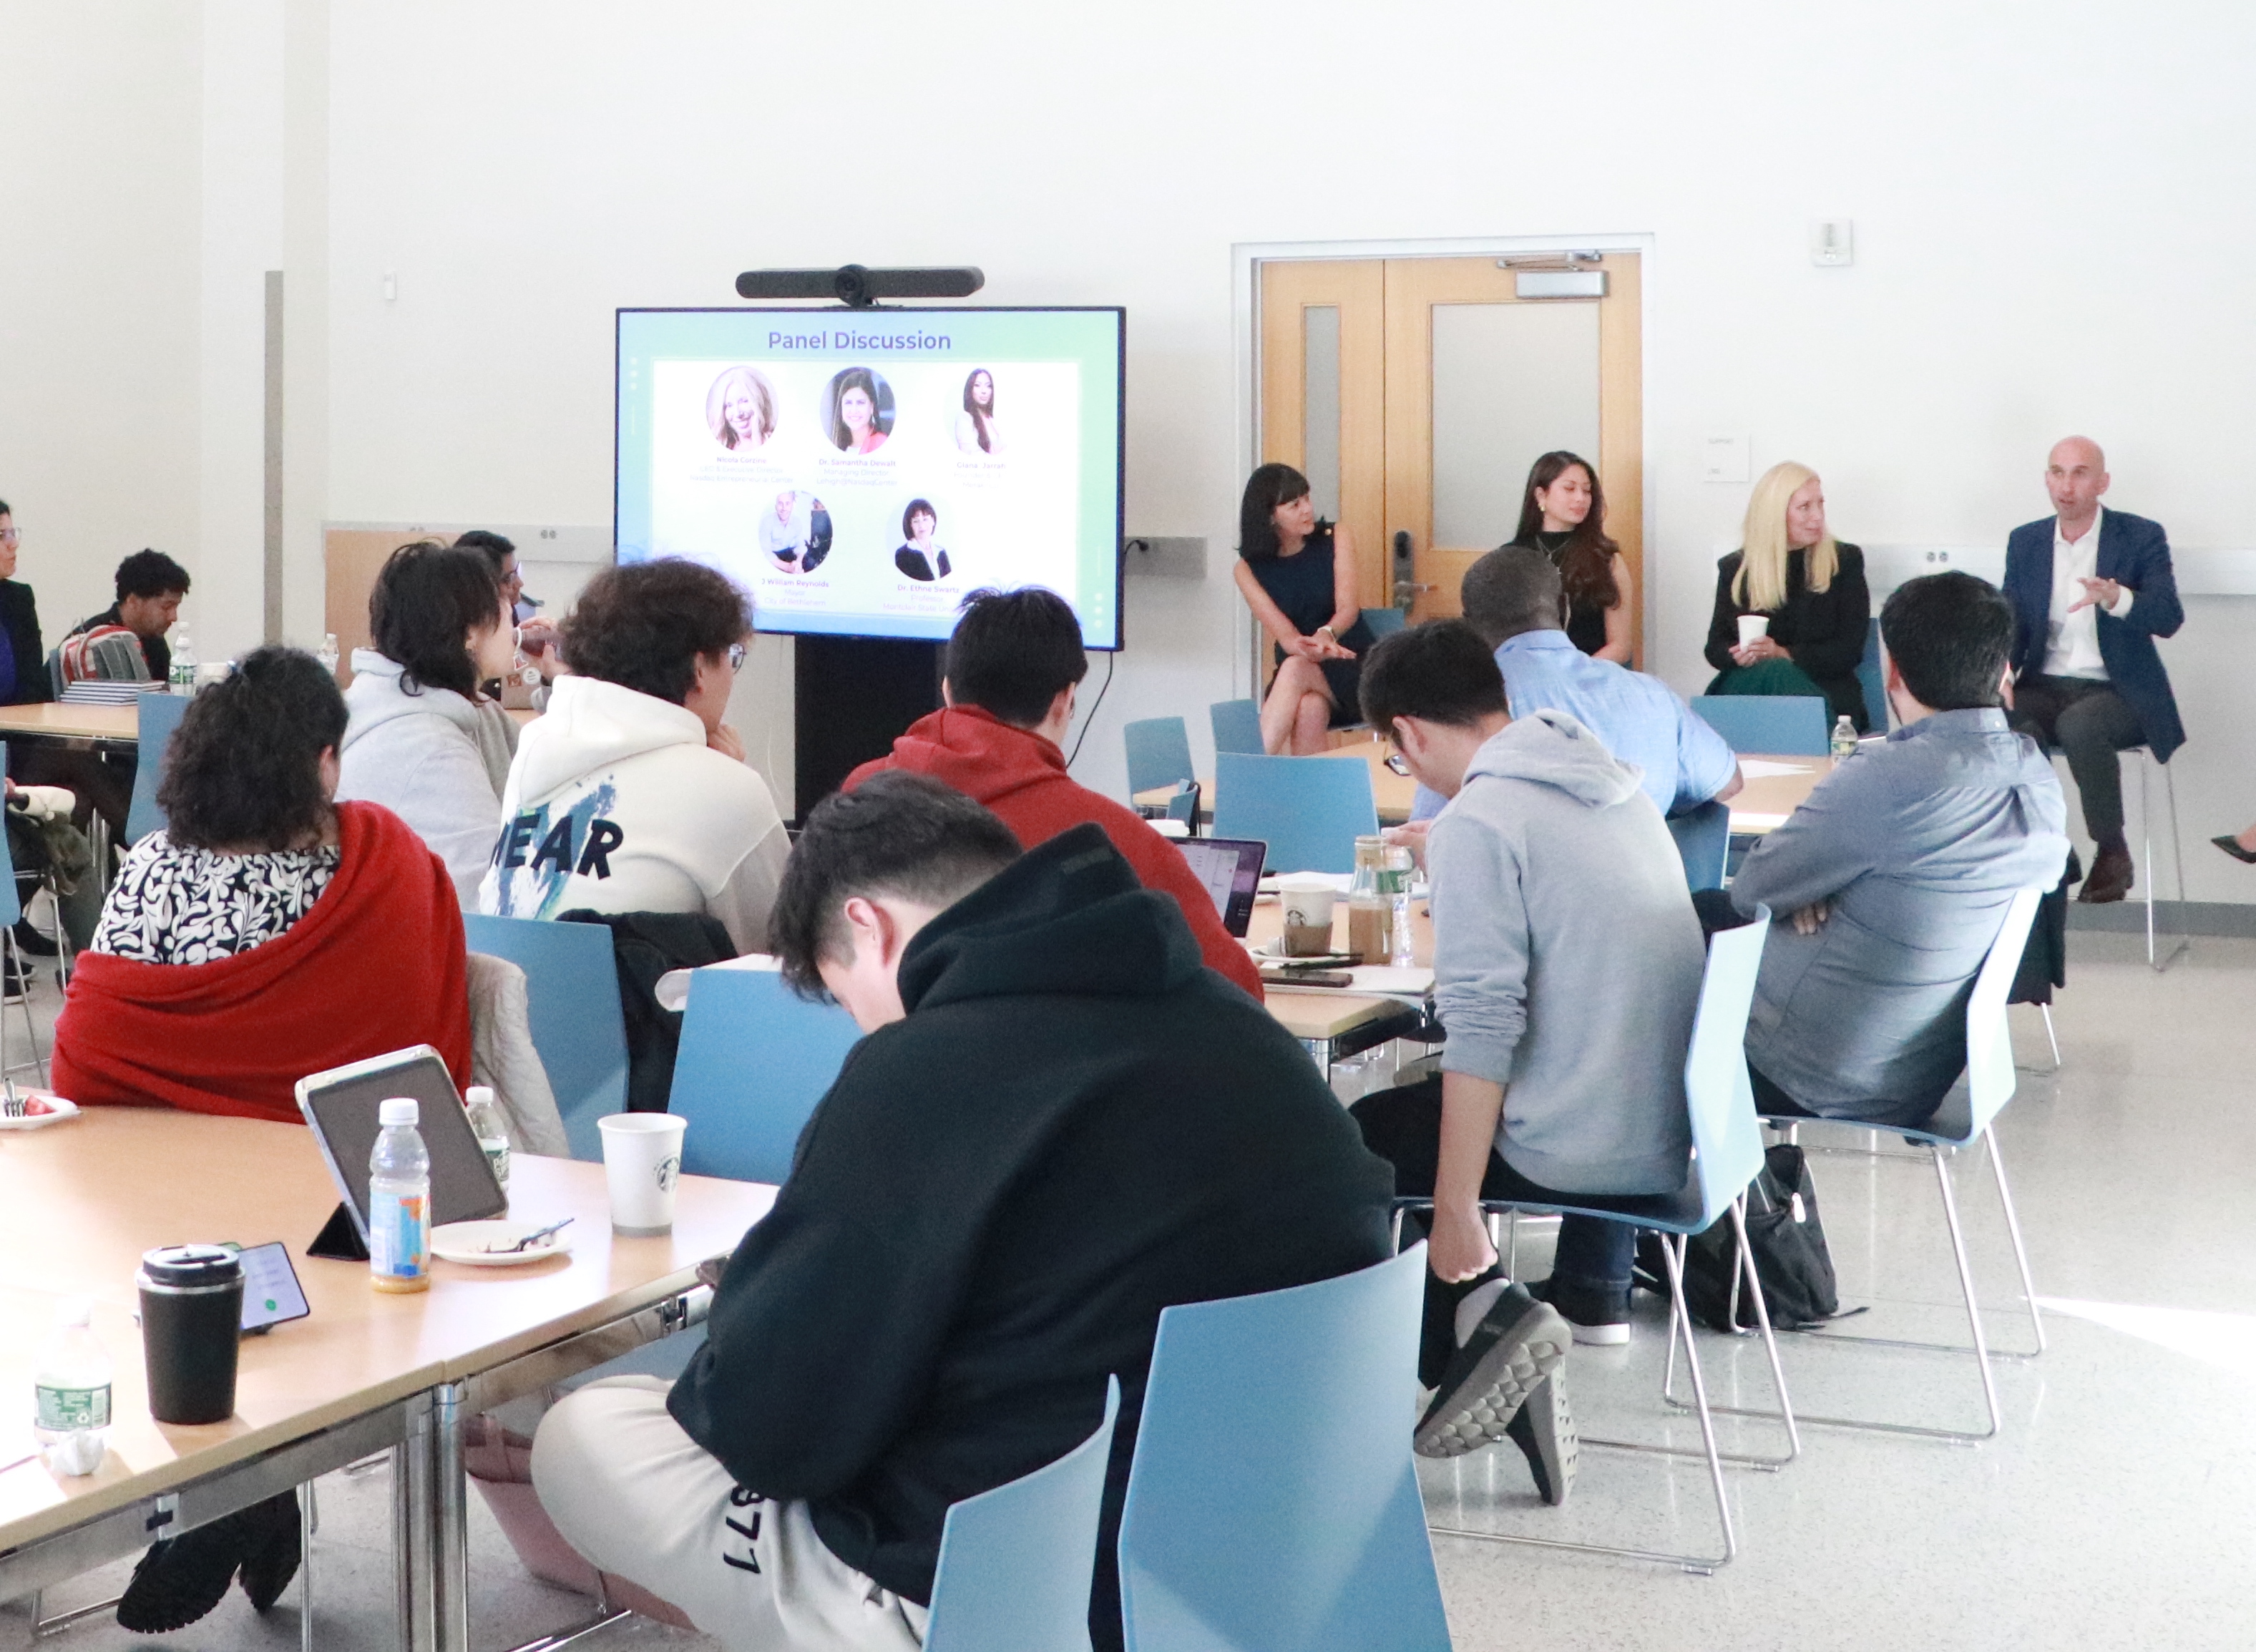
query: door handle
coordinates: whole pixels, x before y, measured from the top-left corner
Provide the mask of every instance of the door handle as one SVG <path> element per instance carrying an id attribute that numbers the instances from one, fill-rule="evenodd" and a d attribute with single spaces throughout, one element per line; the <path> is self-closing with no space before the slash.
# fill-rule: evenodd
<path id="1" fill-rule="evenodd" d="M 1406 530 L 1396 532 L 1392 538 L 1394 606 L 1407 613 L 1418 596 L 1433 589 L 1432 585 L 1416 581 L 1412 535 Z"/>

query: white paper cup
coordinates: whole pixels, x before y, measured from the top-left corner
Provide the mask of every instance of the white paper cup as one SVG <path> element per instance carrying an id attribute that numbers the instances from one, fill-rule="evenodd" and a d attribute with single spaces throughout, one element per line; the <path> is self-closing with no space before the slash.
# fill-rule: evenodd
<path id="1" fill-rule="evenodd" d="M 631 1237 L 662 1235 L 670 1232 L 673 1222 L 674 1191 L 680 1171 L 686 1119 L 667 1114 L 632 1112 L 598 1119 L 614 1232 Z"/>
<path id="2" fill-rule="evenodd" d="M 1753 614 L 1738 616 L 1738 646 L 1746 646 L 1755 640 L 1766 635 L 1769 620 L 1766 615 Z"/>
<path id="3" fill-rule="evenodd" d="M 1336 893 L 1329 880 L 1315 876 L 1301 874 L 1280 877 L 1278 885 L 1283 913 L 1285 950 L 1290 956 L 1317 956 L 1330 952 Z"/>

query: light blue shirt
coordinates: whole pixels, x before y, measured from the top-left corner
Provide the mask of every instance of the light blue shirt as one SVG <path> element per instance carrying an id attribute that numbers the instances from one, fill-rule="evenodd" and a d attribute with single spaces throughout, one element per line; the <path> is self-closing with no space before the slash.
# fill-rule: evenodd
<path id="1" fill-rule="evenodd" d="M 1666 816 L 1715 798 L 1737 773 L 1737 760 L 1724 739 L 1657 678 L 1581 653 L 1561 630 L 1525 632 L 1508 639 L 1495 652 L 1514 718 L 1547 708 L 1565 712 L 1595 733 L 1614 758 L 1642 771 L 1641 787 Z M 1423 821 L 1437 815 L 1446 802 L 1438 793 L 1419 787 L 1410 818 Z"/>

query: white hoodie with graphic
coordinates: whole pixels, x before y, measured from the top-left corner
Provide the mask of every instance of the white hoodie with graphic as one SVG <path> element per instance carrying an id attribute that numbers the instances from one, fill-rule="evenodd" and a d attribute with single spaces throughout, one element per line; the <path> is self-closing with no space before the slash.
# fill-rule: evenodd
<path id="1" fill-rule="evenodd" d="M 720 921 L 740 952 L 765 950 L 768 918 L 789 846 L 781 819 L 764 779 L 748 766 L 708 747 L 702 720 L 680 705 L 597 679 L 568 674 L 557 678 L 546 714 L 524 729 L 503 798 L 501 834 L 480 890 L 479 910 L 490 914 L 546 920 L 568 910 L 703 912 Z"/>

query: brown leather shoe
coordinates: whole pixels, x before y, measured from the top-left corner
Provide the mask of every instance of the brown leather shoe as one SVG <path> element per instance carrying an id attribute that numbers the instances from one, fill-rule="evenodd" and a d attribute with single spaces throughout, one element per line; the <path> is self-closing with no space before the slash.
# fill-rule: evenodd
<path id="1" fill-rule="evenodd" d="M 2096 904 L 2122 901 L 2130 891 L 2134 881 L 2134 866 L 2126 847 L 2104 847 L 2098 849 L 2090 872 L 2084 880 L 2077 895 L 2078 901 Z"/>

